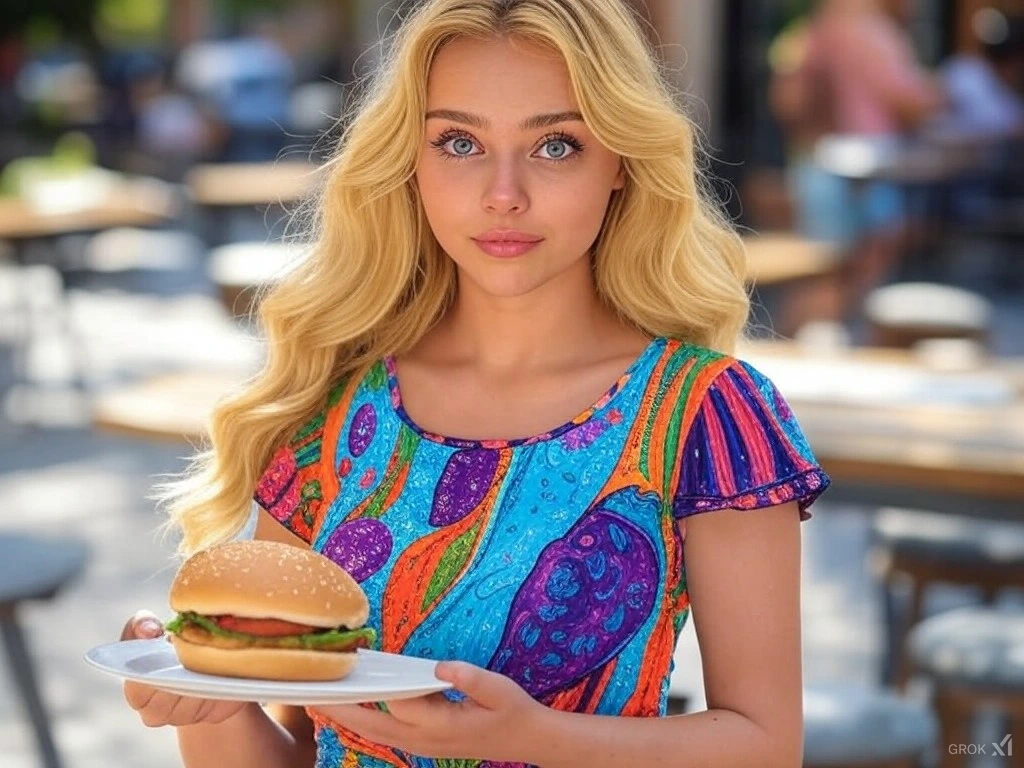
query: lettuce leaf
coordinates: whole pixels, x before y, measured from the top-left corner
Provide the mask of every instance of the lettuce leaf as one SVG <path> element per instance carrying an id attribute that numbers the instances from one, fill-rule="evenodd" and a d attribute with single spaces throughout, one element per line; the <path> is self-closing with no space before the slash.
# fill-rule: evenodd
<path id="1" fill-rule="evenodd" d="M 164 626 L 167 632 L 178 634 L 188 624 L 193 624 L 219 636 L 249 641 L 264 640 L 273 640 L 273 646 L 316 649 L 321 646 L 333 645 L 349 642 L 363 638 L 371 648 L 377 638 L 374 629 L 364 627 L 356 630 L 338 628 L 309 634 L 269 638 L 224 629 L 207 617 L 191 612 L 182 612 Z"/>

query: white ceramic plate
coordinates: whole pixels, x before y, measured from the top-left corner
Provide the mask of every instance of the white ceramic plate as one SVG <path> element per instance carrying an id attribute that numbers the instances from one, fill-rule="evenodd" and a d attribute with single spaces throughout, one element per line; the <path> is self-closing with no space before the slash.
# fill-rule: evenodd
<path id="1" fill-rule="evenodd" d="M 165 637 L 155 639 L 122 641 L 96 647 L 85 654 L 85 660 L 97 669 L 123 679 L 136 681 L 177 694 L 206 698 L 300 705 L 325 704 L 349 704 L 410 698 L 440 691 L 451 687 L 450 683 L 437 679 L 434 674 L 436 662 L 420 658 L 359 649 L 357 665 L 345 679 L 328 682 L 283 682 L 215 676 L 196 673 L 182 667 L 172 646 Z"/>

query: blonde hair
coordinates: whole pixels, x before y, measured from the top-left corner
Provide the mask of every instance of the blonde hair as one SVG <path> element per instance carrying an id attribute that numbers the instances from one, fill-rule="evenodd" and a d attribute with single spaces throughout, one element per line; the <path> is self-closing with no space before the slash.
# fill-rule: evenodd
<path id="1" fill-rule="evenodd" d="M 453 38 L 507 36 L 547 45 L 564 57 L 582 116 L 599 141 L 624 158 L 626 185 L 613 193 L 603 226 L 591 250 L 598 295 L 626 321 L 650 336 L 668 336 L 730 354 L 745 326 L 749 309 L 742 242 L 707 192 L 698 162 L 698 133 L 676 101 L 632 11 L 620 0 L 428 0 L 417 6 L 397 29 L 376 75 L 362 94 L 326 168 L 324 184 L 314 200 L 309 255 L 260 299 L 259 317 L 269 345 L 264 367 L 254 378 L 218 403 L 209 423 L 210 448 L 196 454 L 178 481 L 159 485 L 155 499 L 167 505 L 168 526 L 182 529 L 181 554 L 189 554 L 233 535 L 246 521 L 257 481 L 275 449 L 321 410 L 328 391 L 341 377 L 363 373 L 386 353 L 399 354 L 410 349 L 445 313 L 455 294 L 455 267 L 432 236 L 413 180 L 423 134 L 427 76 L 437 51 Z"/>

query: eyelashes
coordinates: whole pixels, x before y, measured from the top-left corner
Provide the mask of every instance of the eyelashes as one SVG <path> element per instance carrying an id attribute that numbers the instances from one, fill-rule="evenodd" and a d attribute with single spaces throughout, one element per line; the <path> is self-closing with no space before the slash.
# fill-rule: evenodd
<path id="1" fill-rule="evenodd" d="M 463 161 L 475 156 L 477 154 L 463 155 L 451 152 L 445 148 L 451 141 L 462 139 L 475 144 L 475 139 L 468 133 L 459 129 L 447 128 L 435 139 L 429 143 L 443 159 L 455 161 Z M 563 163 L 581 156 L 584 149 L 584 144 L 574 137 L 564 132 L 554 132 L 544 136 L 539 143 L 541 148 L 553 143 L 563 143 L 572 148 L 572 152 L 560 158 L 544 157 L 539 158 L 552 163 Z"/>

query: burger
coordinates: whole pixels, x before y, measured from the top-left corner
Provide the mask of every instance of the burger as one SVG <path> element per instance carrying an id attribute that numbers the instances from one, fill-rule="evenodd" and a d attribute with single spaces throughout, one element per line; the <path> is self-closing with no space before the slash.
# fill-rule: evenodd
<path id="1" fill-rule="evenodd" d="M 370 647 L 375 639 L 374 630 L 362 627 L 368 618 L 368 601 L 361 587 L 343 568 L 316 552 L 279 542 L 250 540 L 226 542 L 202 551 L 185 561 L 175 576 L 169 594 L 170 606 L 178 615 L 164 627 L 183 667 L 197 673 L 282 681 L 322 681 L 344 679 L 356 665 L 357 649 Z"/>

